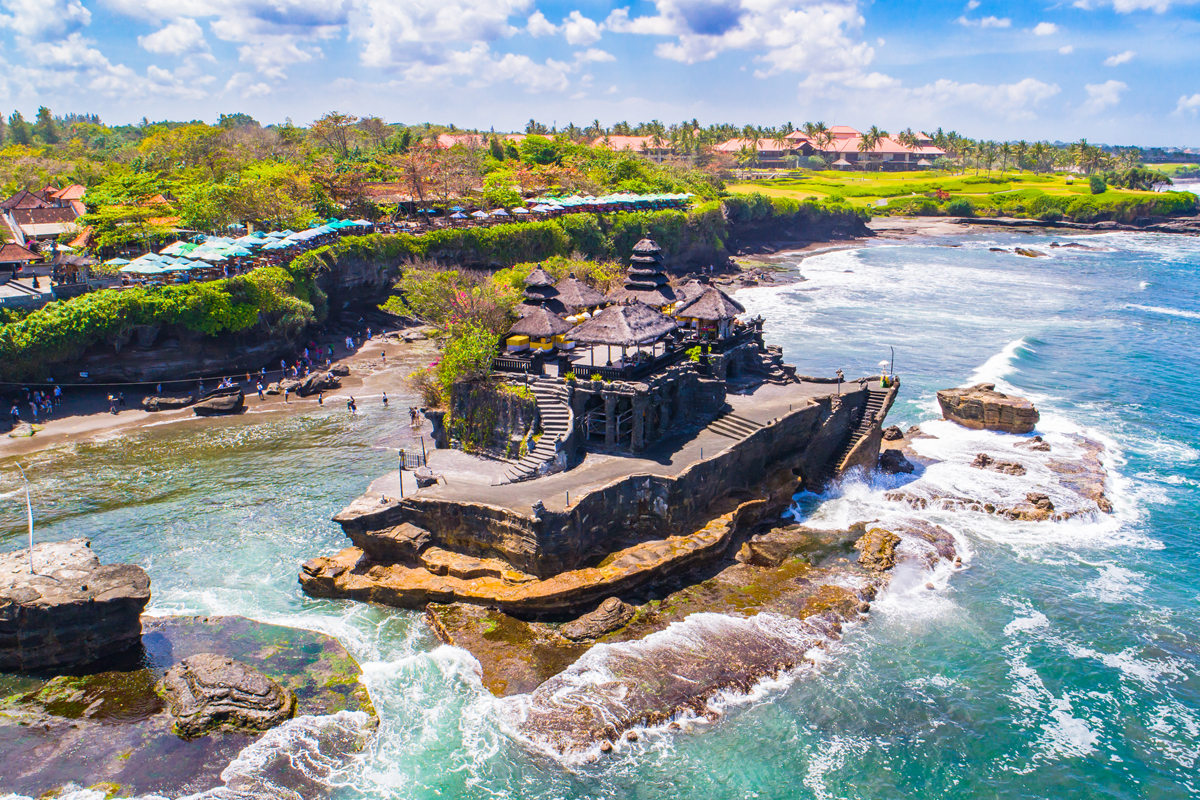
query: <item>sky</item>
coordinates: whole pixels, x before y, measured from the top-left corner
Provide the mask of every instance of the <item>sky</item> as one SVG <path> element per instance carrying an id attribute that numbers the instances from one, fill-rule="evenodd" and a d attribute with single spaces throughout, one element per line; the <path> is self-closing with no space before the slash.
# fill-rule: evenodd
<path id="1" fill-rule="evenodd" d="M 531 117 L 548 125 L 690 120 L 771 126 L 812 121 L 889 130 L 945 128 L 973 138 L 1077 140 L 1118 145 L 1200 146 L 1200 0 L 1065 0 L 1055 3 L 918 0 L 642 0 L 612 3 L 601 0 L 0 0 L 0 111 L 32 117 L 43 104 L 60 113 L 97 113 L 109 125 L 164 119 L 214 121 L 220 113 L 246 113 L 263 122 L 307 124 L 327 112 L 379 116 L 390 122 L 434 122 L 468 128 L 521 130 Z"/>

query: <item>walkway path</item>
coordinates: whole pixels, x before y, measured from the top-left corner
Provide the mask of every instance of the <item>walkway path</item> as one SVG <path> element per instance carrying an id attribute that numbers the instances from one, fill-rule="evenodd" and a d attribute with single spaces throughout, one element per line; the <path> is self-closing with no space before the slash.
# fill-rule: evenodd
<path id="1" fill-rule="evenodd" d="M 702 458 L 714 456 L 734 443 L 729 427 L 711 425 L 694 433 L 675 436 L 655 443 L 638 455 L 588 454 L 580 465 L 571 470 L 520 483 L 496 486 L 492 484 L 508 465 L 502 462 L 472 457 L 457 451 L 441 450 L 430 453 L 429 464 L 432 470 L 443 475 L 446 481 L 420 491 L 419 496 L 463 502 L 483 503 L 527 514 L 539 499 L 549 510 L 560 511 L 566 509 L 568 492 L 572 500 L 628 475 L 641 474 L 676 476 Z M 838 390 L 832 384 L 763 385 L 751 395 L 728 395 L 727 401 L 748 436 L 751 424 L 764 425 L 811 399 L 829 396 Z M 395 472 L 373 483 L 366 496 L 386 495 L 393 498 L 399 495 L 397 476 Z M 405 496 L 409 496 L 416 485 L 405 481 Z"/>

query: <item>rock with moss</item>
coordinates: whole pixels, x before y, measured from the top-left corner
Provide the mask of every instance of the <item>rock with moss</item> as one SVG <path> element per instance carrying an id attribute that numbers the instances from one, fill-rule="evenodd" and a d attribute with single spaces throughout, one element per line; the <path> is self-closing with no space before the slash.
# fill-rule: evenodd
<path id="1" fill-rule="evenodd" d="M 881 528 L 871 528 L 855 543 L 854 548 L 860 552 L 858 563 L 862 568 L 877 572 L 881 572 L 892 569 L 896 562 L 895 554 L 896 548 L 900 541 L 900 537 L 888 530 Z"/>
<path id="2" fill-rule="evenodd" d="M 178 664 L 170 668 L 157 687 L 166 700 L 168 711 L 174 718 L 173 730 L 183 738 L 195 738 L 221 728 L 262 733 L 291 717 L 295 707 L 295 697 L 257 669 L 230 658 L 212 653 L 201 653 L 184 659 Z"/>

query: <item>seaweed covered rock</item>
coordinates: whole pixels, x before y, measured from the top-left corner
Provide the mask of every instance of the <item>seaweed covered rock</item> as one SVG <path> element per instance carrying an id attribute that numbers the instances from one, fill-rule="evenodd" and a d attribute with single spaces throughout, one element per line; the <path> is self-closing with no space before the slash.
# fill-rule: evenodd
<path id="1" fill-rule="evenodd" d="M 901 538 L 891 531 L 881 528 L 871 528 L 860 538 L 855 542 L 854 546 L 860 553 L 858 565 L 871 571 L 880 572 L 891 569 L 895 564 L 895 550 Z"/>
<path id="2" fill-rule="evenodd" d="M 184 659 L 167 671 L 159 686 L 170 713 L 175 720 L 173 728 L 182 738 L 193 738 L 204 735 L 215 729 L 226 728 L 243 731 L 265 731 L 287 720 L 296 708 L 294 695 L 253 667 L 228 657 L 210 653 L 202 653 Z"/>
<path id="3" fill-rule="evenodd" d="M 1008 396 L 996 391 L 994 383 L 981 383 L 972 387 L 941 390 L 936 393 L 944 418 L 968 428 L 994 430 L 1009 433 L 1021 434 L 1031 432 L 1041 417 L 1033 404 L 1024 398 Z"/>
<path id="4" fill-rule="evenodd" d="M 141 567 L 124 564 L 102 565 L 85 538 L 35 545 L 31 556 L 28 548 L 0 556 L 0 671 L 29 671 L 55 666 L 83 664 L 121 652 L 138 643 L 142 632 L 140 615 L 150 598 L 150 579 Z"/>

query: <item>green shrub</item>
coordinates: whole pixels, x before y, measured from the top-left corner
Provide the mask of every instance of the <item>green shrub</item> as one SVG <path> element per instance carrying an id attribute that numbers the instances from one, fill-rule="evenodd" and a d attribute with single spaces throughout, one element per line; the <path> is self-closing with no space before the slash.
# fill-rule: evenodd
<path id="1" fill-rule="evenodd" d="M 1103 177 L 1096 175 L 1092 175 L 1089 179 L 1089 188 L 1092 195 L 1099 195 L 1104 193 L 1107 189 L 1107 185 Z"/>
<path id="2" fill-rule="evenodd" d="M 949 216 L 966 217 L 974 216 L 974 209 L 970 201 L 965 198 L 956 198 L 947 202 L 944 207 L 945 214 Z"/>

